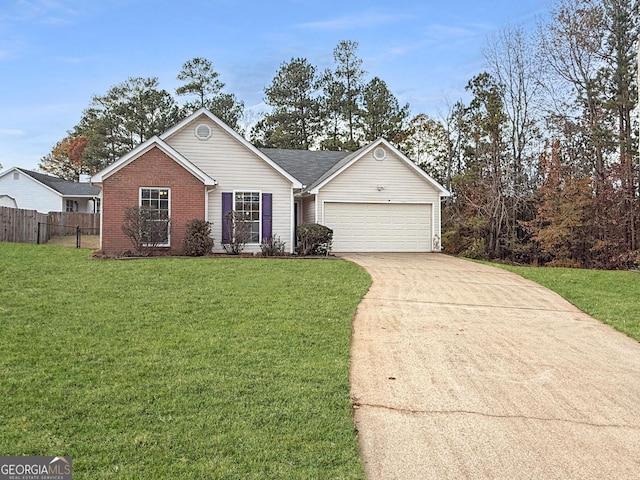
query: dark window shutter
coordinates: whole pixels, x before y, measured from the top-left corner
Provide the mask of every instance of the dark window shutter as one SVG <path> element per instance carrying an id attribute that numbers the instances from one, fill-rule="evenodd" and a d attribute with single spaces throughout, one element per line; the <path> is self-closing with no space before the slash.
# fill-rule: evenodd
<path id="1" fill-rule="evenodd" d="M 262 240 L 267 239 L 272 237 L 272 193 L 262 193 Z"/>
<path id="2" fill-rule="evenodd" d="M 222 195 L 222 244 L 227 244 L 231 242 L 231 236 L 229 231 L 229 227 L 227 223 L 226 214 L 233 210 L 233 192 L 223 192 Z"/>

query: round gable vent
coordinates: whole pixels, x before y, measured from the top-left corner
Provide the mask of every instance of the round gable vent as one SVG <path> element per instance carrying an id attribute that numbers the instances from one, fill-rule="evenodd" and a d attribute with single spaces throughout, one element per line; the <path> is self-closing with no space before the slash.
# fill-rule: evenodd
<path id="1" fill-rule="evenodd" d="M 210 138 L 212 133 L 211 128 L 206 124 L 200 124 L 196 126 L 195 131 L 195 136 L 200 140 L 206 140 Z"/>
<path id="2" fill-rule="evenodd" d="M 381 161 L 385 159 L 387 154 L 385 149 L 381 147 L 376 147 L 373 152 L 373 156 L 376 160 Z"/>

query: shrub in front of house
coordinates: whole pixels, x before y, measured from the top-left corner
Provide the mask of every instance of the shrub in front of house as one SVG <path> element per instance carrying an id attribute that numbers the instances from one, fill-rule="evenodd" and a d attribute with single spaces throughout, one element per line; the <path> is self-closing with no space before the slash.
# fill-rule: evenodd
<path id="1" fill-rule="evenodd" d="M 169 229 L 170 219 L 155 209 L 150 208 L 146 206 L 134 207 L 129 207 L 124 210 L 124 221 L 121 227 L 122 231 L 130 240 L 134 248 L 134 254 L 138 256 L 148 256 L 152 254 L 156 248 L 166 245 Z"/>
<path id="2" fill-rule="evenodd" d="M 225 236 L 223 231 L 223 241 L 222 246 L 227 254 L 236 255 L 240 255 L 242 252 L 245 246 L 251 239 L 251 222 L 247 221 L 244 215 L 240 212 L 233 210 L 228 212 L 224 216 L 225 228 L 228 233 L 229 240 L 225 242 L 224 238 Z"/>
<path id="3" fill-rule="evenodd" d="M 299 245 L 296 248 L 296 252 L 301 255 L 328 255 L 331 250 L 332 246 L 333 230 L 323 225 L 315 224 L 302 224 L 297 226 L 296 233 Z"/>
<path id="4" fill-rule="evenodd" d="M 214 240 L 211 236 L 211 223 L 204 220 L 194 219 L 188 222 L 186 233 L 183 243 L 183 254 L 189 256 L 203 256 L 211 253 L 214 245 Z"/>
<path id="5" fill-rule="evenodd" d="M 266 257 L 273 256 L 283 256 L 285 253 L 285 246 L 286 242 L 282 241 L 278 235 L 275 235 L 271 237 L 263 240 L 260 246 L 262 255 Z"/>

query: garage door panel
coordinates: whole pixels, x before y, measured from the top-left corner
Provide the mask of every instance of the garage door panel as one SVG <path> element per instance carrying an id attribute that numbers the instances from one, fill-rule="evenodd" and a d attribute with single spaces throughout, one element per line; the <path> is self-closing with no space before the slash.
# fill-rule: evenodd
<path id="1" fill-rule="evenodd" d="M 393 204 L 325 202 L 324 207 L 324 224 L 333 229 L 333 251 L 338 252 L 422 252 L 431 250 L 431 204 Z"/>

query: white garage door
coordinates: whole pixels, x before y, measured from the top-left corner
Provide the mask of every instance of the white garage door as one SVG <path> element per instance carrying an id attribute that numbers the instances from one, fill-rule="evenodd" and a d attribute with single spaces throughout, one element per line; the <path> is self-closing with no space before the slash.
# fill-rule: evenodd
<path id="1" fill-rule="evenodd" d="M 326 202 L 324 206 L 324 224 L 333 230 L 333 251 L 338 252 L 420 252 L 431 251 L 431 205 L 425 204 L 388 204 L 366 203 L 336 203 Z"/>

